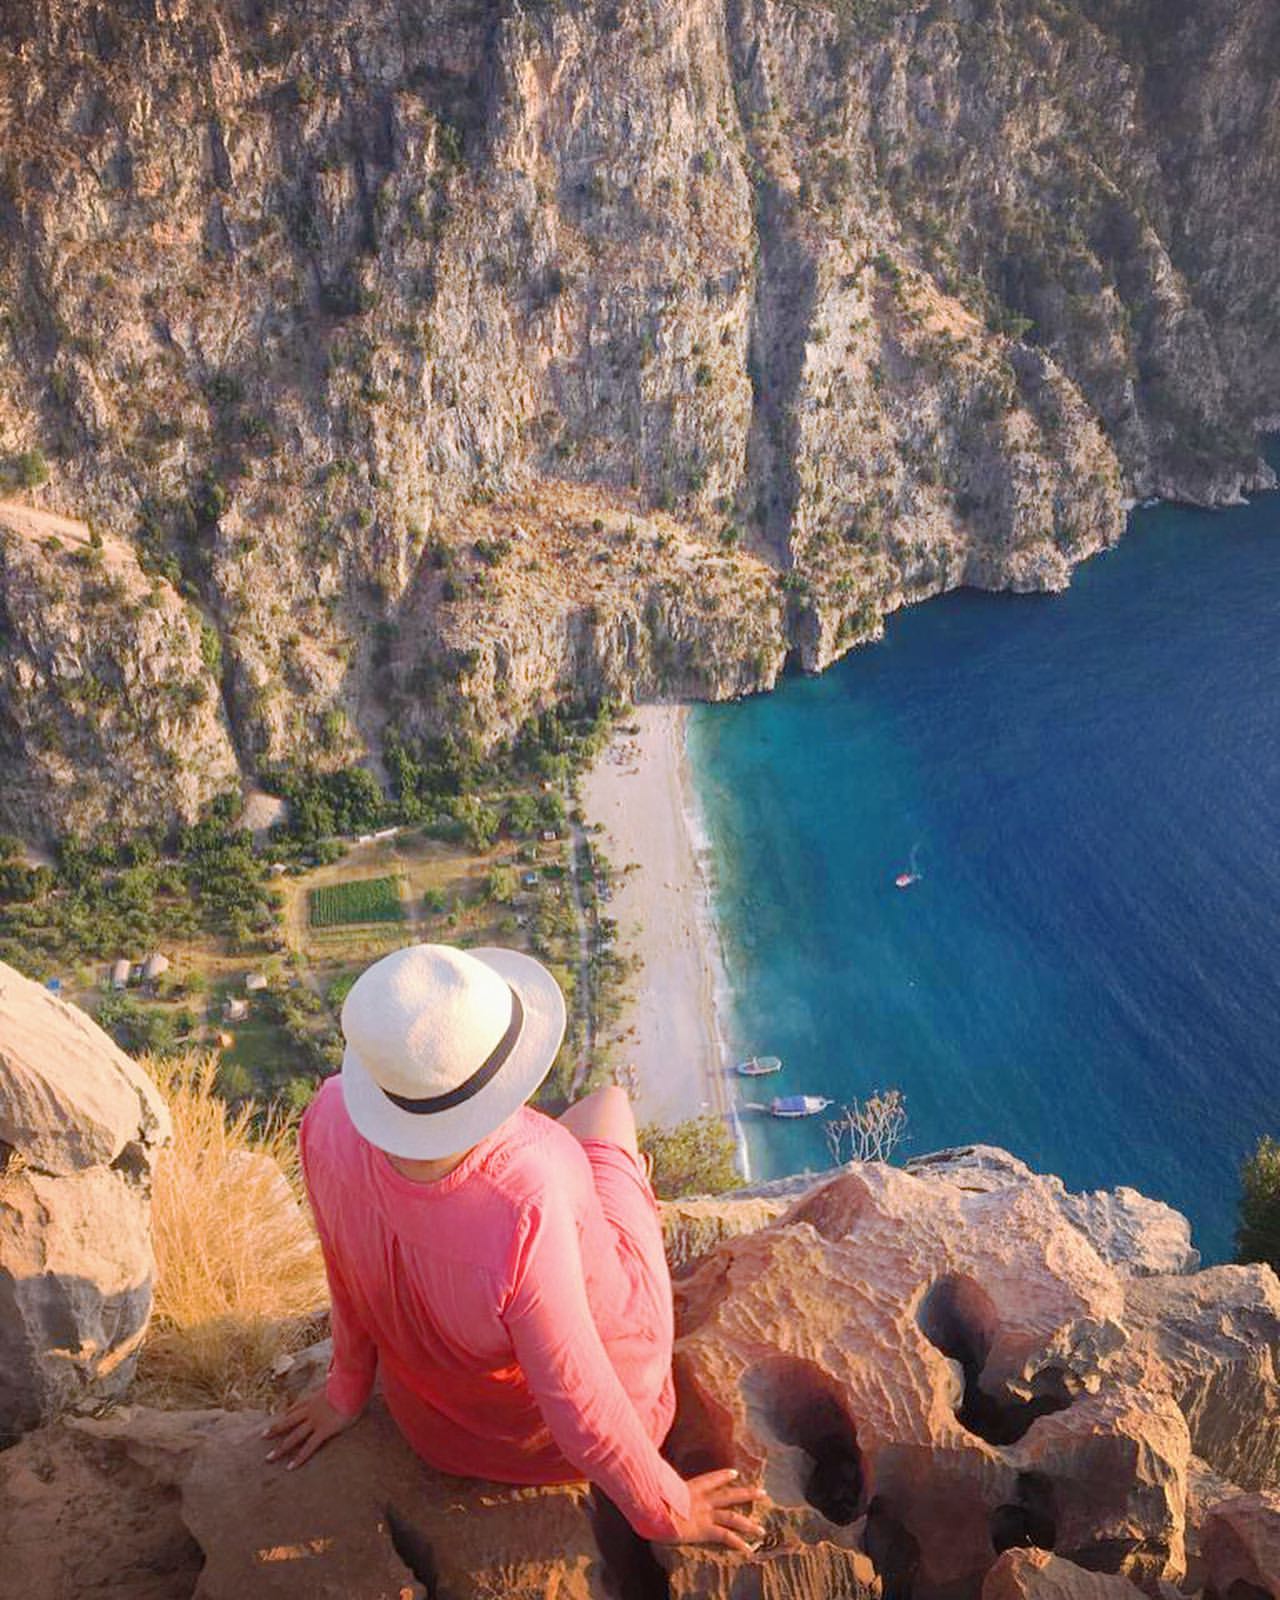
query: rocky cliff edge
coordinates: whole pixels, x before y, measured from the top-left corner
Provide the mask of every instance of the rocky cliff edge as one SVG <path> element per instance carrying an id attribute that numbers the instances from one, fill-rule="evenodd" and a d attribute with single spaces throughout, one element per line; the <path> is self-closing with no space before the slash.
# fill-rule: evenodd
<path id="1" fill-rule="evenodd" d="M 0 1596 L 107 1594 L 118 1600 L 469 1597 L 578 1600 L 603 1596 L 887 1600 L 1117 1600 L 1201 1593 L 1215 1600 L 1280 1600 L 1280 1389 L 1280 1284 L 1266 1267 L 1197 1269 L 1184 1219 L 1129 1190 L 1081 1198 L 997 1150 L 951 1151 L 910 1171 L 855 1165 L 792 1196 L 679 1203 L 666 1216 L 677 1276 L 679 1413 L 668 1453 L 688 1473 L 725 1463 L 763 1481 L 773 1501 L 766 1545 L 749 1559 L 643 1545 L 586 1485 L 527 1491 L 445 1479 L 422 1466 L 404 1446 L 380 1404 L 297 1474 L 266 1466 L 262 1413 L 119 1411 L 41 1428 L 0 1457 Z M 286 1382 L 304 1385 L 323 1367 L 323 1350 L 301 1359 Z"/>

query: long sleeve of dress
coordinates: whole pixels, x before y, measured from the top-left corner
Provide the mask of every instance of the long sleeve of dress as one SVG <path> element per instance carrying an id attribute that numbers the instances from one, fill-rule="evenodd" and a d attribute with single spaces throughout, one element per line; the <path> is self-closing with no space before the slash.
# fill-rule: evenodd
<path id="1" fill-rule="evenodd" d="M 317 1216 L 317 1231 L 321 1244 L 329 1287 L 332 1352 L 325 1388 L 329 1403 L 344 1416 L 355 1416 L 363 1410 L 372 1391 L 377 1371 L 377 1348 L 361 1321 L 336 1259 Z M 305 1177 L 307 1160 L 306 1145 L 306 1119 L 299 1130 L 299 1148 Z"/>
<path id="2" fill-rule="evenodd" d="M 512 1290 L 502 1315 L 518 1360 L 555 1442 L 568 1461 L 606 1492 L 642 1537 L 668 1540 L 676 1535 L 673 1515 L 687 1516 L 691 1502 L 688 1487 L 659 1453 L 616 1374 L 594 1322 L 584 1284 L 578 1232 L 569 1210 L 551 1197 L 525 1213 L 517 1238 Z"/>

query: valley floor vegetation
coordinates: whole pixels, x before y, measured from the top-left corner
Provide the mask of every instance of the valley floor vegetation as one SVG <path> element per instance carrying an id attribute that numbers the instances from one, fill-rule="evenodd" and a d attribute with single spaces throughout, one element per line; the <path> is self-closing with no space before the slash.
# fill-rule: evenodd
<path id="1" fill-rule="evenodd" d="M 575 806 L 576 777 L 601 748 L 622 708 L 608 702 L 548 710 L 525 726 L 507 747 L 488 754 L 450 737 L 415 744 L 391 736 L 387 743 L 388 790 L 366 769 L 267 772 L 262 785 L 287 803 L 284 818 L 263 838 L 240 825 L 241 797 L 222 795 L 199 822 L 166 838 L 144 830 L 115 840 L 64 837 L 42 858 L 13 838 L 0 836 L 0 957 L 85 1006 L 127 1051 L 165 1056 L 206 1048 L 218 1052 L 217 1088 L 228 1101 L 303 1106 L 319 1078 L 340 1062 L 339 1012 L 347 990 L 367 962 L 407 942 L 498 943 L 527 949 L 551 966 L 567 995 L 570 1023 L 564 1047 L 543 1093 L 550 1110 L 609 1077 L 603 1035 L 620 1010 L 631 964 L 616 949 L 616 927 L 605 911 L 612 871 Z"/>

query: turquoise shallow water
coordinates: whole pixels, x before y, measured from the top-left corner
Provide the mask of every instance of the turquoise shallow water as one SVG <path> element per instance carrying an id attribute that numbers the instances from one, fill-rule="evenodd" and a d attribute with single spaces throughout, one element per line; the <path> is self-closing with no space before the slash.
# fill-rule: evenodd
<path id="1" fill-rule="evenodd" d="M 788 679 L 774 695 L 693 712 L 689 734 L 692 765 L 712 849 L 717 913 L 734 997 L 730 1028 L 735 1050 L 778 1053 L 787 1065 L 766 1091 L 823 1093 L 840 1100 L 895 1084 L 908 1096 L 911 1154 L 976 1139 L 1004 1146 L 1076 1188 L 1128 1183 L 1185 1211 L 1208 1259 L 1230 1257 L 1240 1158 L 1261 1132 L 1280 1132 L 1280 496 L 1273 495 L 1217 515 L 1163 507 L 1135 513 L 1125 541 L 1078 570 L 1070 593 L 1050 598 L 955 594 L 897 615 L 883 640 L 816 679 Z M 748 1116 L 754 1176 L 827 1163 L 820 1123 L 782 1124 Z M 893 883 L 914 855 L 922 880 L 904 891 Z"/>

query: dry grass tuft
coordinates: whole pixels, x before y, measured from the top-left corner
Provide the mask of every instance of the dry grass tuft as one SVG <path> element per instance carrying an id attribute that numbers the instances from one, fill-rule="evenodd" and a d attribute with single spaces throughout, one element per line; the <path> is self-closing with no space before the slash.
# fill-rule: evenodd
<path id="1" fill-rule="evenodd" d="M 261 1119 L 251 1105 L 233 1112 L 215 1091 L 216 1056 L 188 1056 L 144 1063 L 168 1099 L 174 1133 L 172 1146 L 160 1153 L 154 1176 L 152 1217 L 157 1270 L 153 1322 L 140 1357 L 135 1396 L 158 1405 L 261 1406 L 273 1399 L 272 1366 L 278 1357 L 315 1339 L 328 1298 L 322 1257 L 301 1192 L 294 1118 L 272 1113 Z"/>

